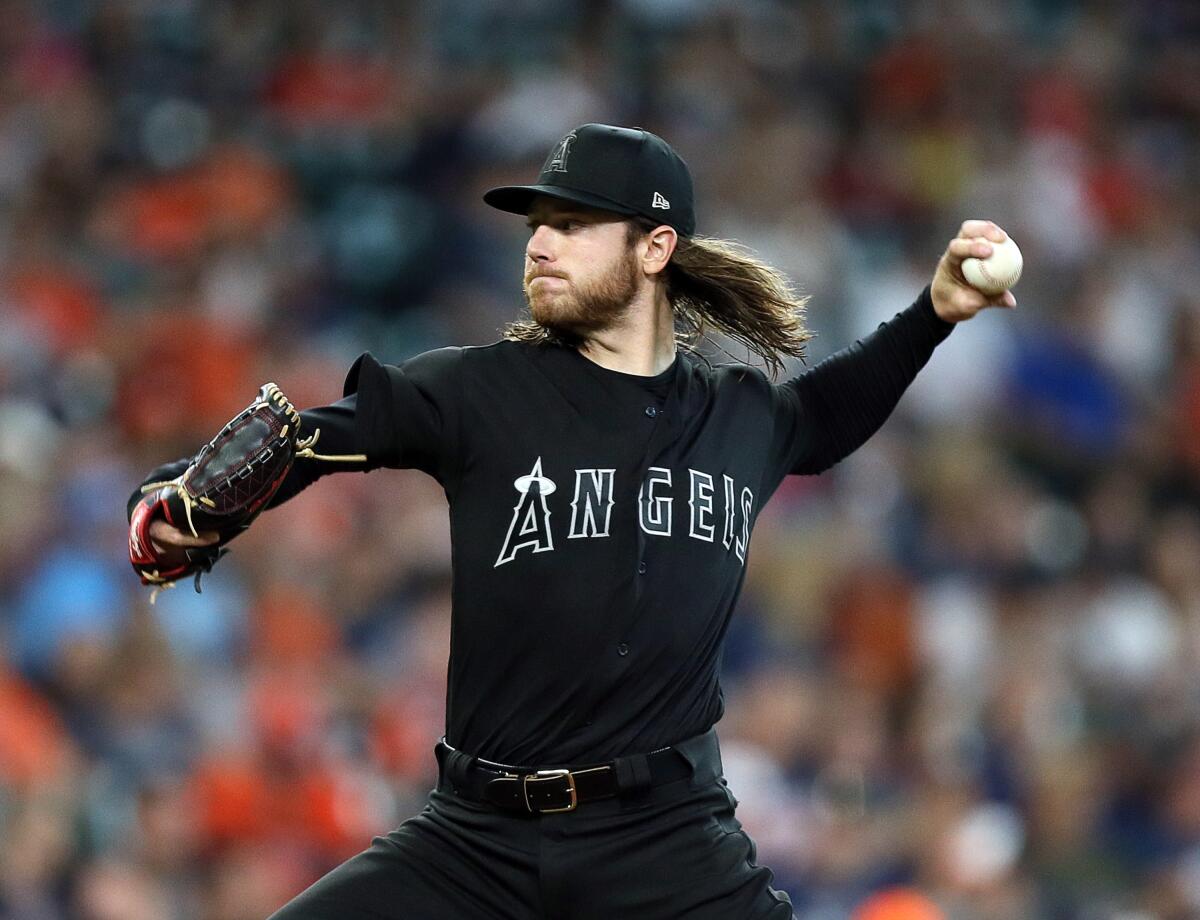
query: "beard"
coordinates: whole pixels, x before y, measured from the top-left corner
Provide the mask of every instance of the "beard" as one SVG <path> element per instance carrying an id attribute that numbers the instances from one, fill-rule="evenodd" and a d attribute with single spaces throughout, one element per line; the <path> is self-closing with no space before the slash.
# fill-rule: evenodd
<path id="1" fill-rule="evenodd" d="M 524 294 L 534 321 L 559 337 L 568 340 L 581 340 L 610 327 L 626 313 L 637 290 L 638 266 L 633 248 L 629 247 L 606 271 L 582 284 L 569 280 L 563 285 L 555 285 L 555 290 L 533 290 L 530 285 L 531 279 L 527 277 L 524 284 Z"/>

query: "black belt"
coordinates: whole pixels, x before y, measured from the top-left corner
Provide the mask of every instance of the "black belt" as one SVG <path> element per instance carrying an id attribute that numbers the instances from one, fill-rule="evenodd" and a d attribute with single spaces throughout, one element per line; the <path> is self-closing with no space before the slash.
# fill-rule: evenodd
<path id="1" fill-rule="evenodd" d="M 672 747 L 664 748 L 649 754 L 624 757 L 603 764 L 573 768 L 538 769 L 508 766 L 473 757 L 451 747 L 443 740 L 438 743 L 436 752 L 441 771 L 441 785 L 464 797 L 508 810 L 537 814 L 569 812 L 586 803 L 641 791 L 692 776 L 692 766 L 686 758 Z"/>

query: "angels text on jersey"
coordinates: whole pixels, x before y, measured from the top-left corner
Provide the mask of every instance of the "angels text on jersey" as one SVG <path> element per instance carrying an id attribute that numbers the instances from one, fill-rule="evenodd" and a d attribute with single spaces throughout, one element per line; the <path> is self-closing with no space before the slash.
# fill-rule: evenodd
<path id="1" fill-rule="evenodd" d="M 733 478 L 726 474 L 717 475 L 690 468 L 680 471 L 665 467 L 649 467 L 637 495 L 640 530 L 651 536 L 671 537 L 677 533 L 691 539 L 722 545 L 726 552 L 732 550 L 743 565 L 754 504 L 753 491 L 744 485 L 739 491 Z M 552 510 L 547 499 L 558 490 L 558 484 L 544 474 L 542 457 L 538 456 L 529 473 L 518 477 L 513 484 L 519 496 L 494 568 L 512 561 L 522 551 L 537 553 L 554 551 L 557 526 L 562 540 L 564 523 L 551 524 Z M 565 527 L 565 539 L 603 538 L 610 536 L 616 470 L 612 468 L 574 469 L 574 488 L 569 521 Z M 686 507 L 675 508 L 676 499 L 686 496 Z"/>

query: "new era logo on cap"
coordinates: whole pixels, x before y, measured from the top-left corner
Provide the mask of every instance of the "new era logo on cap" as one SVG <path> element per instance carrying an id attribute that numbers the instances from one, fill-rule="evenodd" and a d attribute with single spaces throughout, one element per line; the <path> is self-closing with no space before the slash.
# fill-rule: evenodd
<path id="1" fill-rule="evenodd" d="M 639 215 L 674 227 L 681 235 L 689 236 L 695 232 L 694 194 L 691 177 L 685 162 L 663 139 L 645 129 L 586 123 L 567 133 L 552 148 L 535 183 L 528 185 L 501 186 L 488 191 L 483 198 L 491 206 L 516 213 L 527 213 L 536 197 L 545 196 L 630 216 Z"/>

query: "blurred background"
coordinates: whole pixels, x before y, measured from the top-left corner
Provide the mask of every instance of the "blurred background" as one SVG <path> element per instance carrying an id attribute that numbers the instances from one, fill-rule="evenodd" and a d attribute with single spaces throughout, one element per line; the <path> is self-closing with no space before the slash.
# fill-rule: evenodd
<path id="1" fill-rule="evenodd" d="M 225 0 L 0 0 L 0 919 L 256 920 L 420 807 L 434 779 L 431 748 L 442 727 L 449 616 L 447 522 L 440 487 L 416 473 L 333 476 L 258 522 L 195 595 L 188 584 L 149 603 L 125 559 L 125 498 L 152 466 L 191 453 L 271 379 L 303 407 L 337 399 L 346 367 L 366 347 L 393 363 L 436 345 L 490 342 L 519 310 L 524 223 L 480 204 L 485 187 L 533 177 L 551 144 L 587 120 L 642 125 L 669 138 L 694 169 L 701 233 L 742 240 L 810 293 L 811 364 L 912 302 L 962 218 L 990 216 L 1018 239 L 1027 260 L 1016 313 L 992 311 L 954 332 L 878 437 L 826 476 L 788 481 L 760 518 L 725 660 L 724 752 L 740 815 L 803 920 L 1179 920 L 1200 915 L 1200 9 L 1195 2 L 653 0 L 452 0 L 400 3 Z"/>

